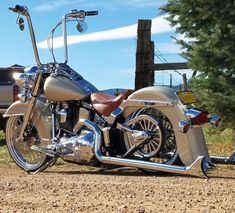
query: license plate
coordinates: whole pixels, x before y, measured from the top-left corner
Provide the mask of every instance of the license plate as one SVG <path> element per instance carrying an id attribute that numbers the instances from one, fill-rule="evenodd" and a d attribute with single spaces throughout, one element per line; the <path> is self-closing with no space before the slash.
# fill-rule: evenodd
<path id="1" fill-rule="evenodd" d="M 196 103 L 198 102 L 198 100 L 192 91 L 180 91 L 182 92 L 178 92 L 176 93 L 178 97 L 182 104 L 186 105 Z"/>

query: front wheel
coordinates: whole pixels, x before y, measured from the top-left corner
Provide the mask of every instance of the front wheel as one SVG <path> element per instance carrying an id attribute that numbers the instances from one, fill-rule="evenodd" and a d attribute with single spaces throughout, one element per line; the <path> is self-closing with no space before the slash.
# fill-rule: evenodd
<path id="1" fill-rule="evenodd" d="M 25 136 L 23 141 L 19 141 L 17 140 L 19 136 L 23 121 L 23 117 L 21 116 L 15 116 L 9 118 L 6 125 L 6 142 L 10 155 L 17 165 L 22 169 L 28 172 L 34 172 L 36 171 L 43 166 L 53 158 L 51 157 L 50 157 L 45 154 L 32 150 L 31 147 L 33 145 L 40 146 L 41 142 L 40 137 L 38 133 L 37 127 L 29 123 L 27 126 L 26 131 L 26 136 Z"/>
<path id="2" fill-rule="evenodd" d="M 145 143 L 134 153 L 132 157 L 140 159 L 144 161 L 159 163 L 173 165 L 177 165 L 181 163 L 180 159 L 177 152 L 177 148 L 175 134 L 173 127 L 168 117 L 159 110 L 152 108 L 145 109 L 140 109 L 134 112 L 128 117 L 126 121 L 128 121 L 139 116 L 143 119 L 136 119 L 139 121 L 129 126 L 133 129 L 143 131 L 153 132 L 155 136 Z M 135 145 L 135 141 L 133 141 L 131 137 L 124 135 L 124 139 L 126 148 L 128 150 Z M 139 169 L 143 172 L 149 174 L 154 174 L 159 173 L 151 170 Z"/>

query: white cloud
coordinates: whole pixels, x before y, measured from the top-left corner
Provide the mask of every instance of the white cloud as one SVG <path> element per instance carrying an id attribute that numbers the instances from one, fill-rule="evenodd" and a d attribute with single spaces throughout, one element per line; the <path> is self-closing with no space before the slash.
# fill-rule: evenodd
<path id="1" fill-rule="evenodd" d="M 63 6 L 71 4 L 72 2 L 68 0 L 58 0 L 56 1 L 48 3 L 50 2 L 48 2 L 40 5 L 36 7 L 35 6 L 35 10 L 40 12 L 45 11 L 51 11 Z"/>
<path id="2" fill-rule="evenodd" d="M 137 34 L 137 24 L 132 25 L 109 30 L 98 32 L 88 34 L 68 36 L 68 45 L 71 45 L 84 42 L 93 42 L 97 41 L 114 40 L 133 38 L 135 38 Z M 171 31 L 172 31 L 176 30 L 170 26 L 168 21 L 165 19 L 166 15 L 162 16 L 160 16 L 153 19 L 152 20 L 152 30 L 151 28 L 152 35 Z M 54 40 L 53 44 L 54 48 L 58 48 L 63 47 L 63 38 L 61 37 L 55 37 Z M 38 45 L 39 48 L 47 48 L 47 40 L 41 42 L 39 42 Z"/>
<path id="3" fill-rule="evenodd" d="M 159 1 L 153 0 L 144 0 L 146 1 L 140 0 L 130 0 L 126 1 L 120 0 L 111 0 L 113 1 L 107 0 L 102 0 L 102 4 L 100 1 L 94 0 L 88 0 L 90 1 L 84 0 L 55 0 L 53 1 L 48 1 L 36 7 L 35 10 L 40 11 L 50 11 L 55 10 L 63 6 L 68 5 L 77 5 L 75 6 L 90 8 L 95 9 L 100 8 L 112 10 L 121 9 L 130 10 L 144 8 L 159 8 L 161 5 L 166 4 L 167 0 L 157 0 Z"/>
<path id="4" fill-rule="evenodd" d="M 140 0 L 131 0 L 125 1 L 121 0 L 113 0 L 111 1 L 107 0 L 103 2 L 103 6 L 107 8 L 109 5 L 110 9 L 116 9 L 125 8 L 126 10 L 131 9 L 138 8 L 136 9 L 145 8 L 159 8 L 161 5 L 166 4 L 167 1 L 165 0 L 157 0 L 159 1 L 153 0 L 144 0 L 146 1 Z"/>
<path id="5" fill-rule="evenodd" d="M 179 53 L 183 51 L 181 49 L 180 50 L 181 46 L 177 44 L 172 42 L 166 43 L 159 43 L 155 42 L 155 45 L 158 50 L 162 53 L 167 54 L 179 54 Z"/>

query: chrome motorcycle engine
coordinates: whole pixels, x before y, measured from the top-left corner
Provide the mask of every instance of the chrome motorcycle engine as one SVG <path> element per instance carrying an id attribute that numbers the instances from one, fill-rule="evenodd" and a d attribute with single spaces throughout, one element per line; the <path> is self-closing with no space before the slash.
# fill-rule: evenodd
<path id="1" fill-rule="evenodd" d="M 83 129 L 81 132 L 78 136 L 71 137 L 69 138 L 65 137 L 61 138 L 60 142 L 63 146 L 63 154 L 60 156 L 63 160 L 80 164 L 87 165 L 95 165 L 99 162 L 98 161 L 95 156 L 95 142 L 94 133 L 91 131 Z"/>

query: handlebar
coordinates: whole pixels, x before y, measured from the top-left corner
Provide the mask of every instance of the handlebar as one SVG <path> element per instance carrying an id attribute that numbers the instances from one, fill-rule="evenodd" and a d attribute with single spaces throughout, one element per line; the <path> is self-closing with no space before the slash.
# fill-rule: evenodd
<path id="1" fill-rule="evenodd" d="M 86 16 L 91 16 L 98 15 L 98 11 L 88 11 L 86 12 L 85 13 Z"/>
<path id="2" fill-rule="evenodd" d="M 71 10 L 71 12 L 64 16 L 65 18 L 69 17 L 74 18 L 80 18 L 82 19 L 86 17 L 84 16 L 91 16 L 98 15 L 98 11 L 89 11 L 79 10 L 79 11 L 75 9 Z"/>
<path id="3" fill-rule="evenodd" d="M 11 7 L 8 9 L 16 13 L 21 13 L 19 14 L 26 15 L 28 12 L 28 8 L 25 6 L 16 5 L 15 8 L 11 8 Z"/>

